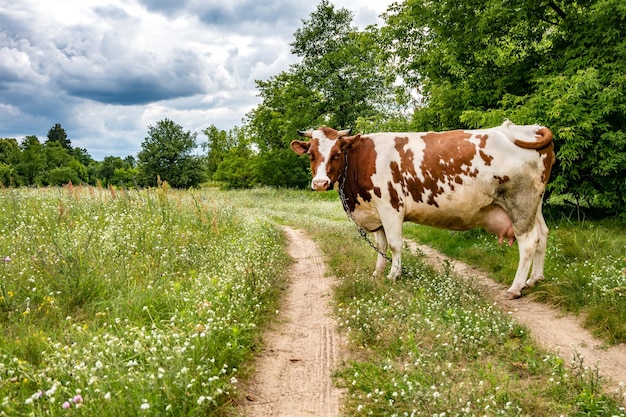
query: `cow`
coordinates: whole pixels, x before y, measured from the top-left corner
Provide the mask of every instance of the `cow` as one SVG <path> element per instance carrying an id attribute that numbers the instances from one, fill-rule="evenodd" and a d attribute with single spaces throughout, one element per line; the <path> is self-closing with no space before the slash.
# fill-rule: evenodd
<path id="1" fill-rule="evenodd" d="M 350 129 L 337 131 L 329 127 L 297 132 L 310 141 L 293 140 L 290 147 L 299 155 L 308 154 L 312 175 L 311 188 L 316 191 L 338 189 L 344 201 L 344 208 L 361 229 L 374 234 L 379 253 L 373 275 L 381 275 L 385 270 L 387 249 L 391 250 L 391 267 L 387 277 L 393 281 L 401 275 L 402 228 L 405 221 L 451 230 L 465 230 L 480 227 L 497 236 L 501 244 L 505 239 L 511 246 L 516 239 L 519 247 L 519 264 L 512 284 L 504 296 L 511 299 L 520 297 L 524 288 L 542 280 L 548 231 L 541 209 L 543 196 L 555 158 L 552 132 L 547 127 L 536 125 L 515 125 L 507 119 L 501 126 L 478 130 L 458 130 L 438 132 L 382 133 L 350 135 Z"/>

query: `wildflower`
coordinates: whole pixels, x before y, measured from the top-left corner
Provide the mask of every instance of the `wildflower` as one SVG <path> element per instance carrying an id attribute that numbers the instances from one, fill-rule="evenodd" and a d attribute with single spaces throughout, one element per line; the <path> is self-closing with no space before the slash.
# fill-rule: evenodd
<path id="1" fill-rule="evenodd" d="M 111 394 L 112 393 L 108 392 L 104 395 L 104 399 L 106 400 L 110 400 L 111 396 Z"/>
<path id="2" fill-rule="evenodd" d="M 72 400 L 73 403 L 78 404 L 82 402 L 83 400 L 82 396 L 79 394 L 78 394 L 74 396 Z"/>
<path id="3" fill-rule="evenodd" d="M 147 403 L 147 400 L 143 400 L 145 401 L 141 404 L 140 409 L 143 410 L 148 410 L 150 407 L 149 403 Z"/>
<path id="4" fill-rule="evenodd" d="M 65 401 L 62 405 L 62 408 L 64 409 L 68 409 L 72 406 L 71 405 L 69 401 Z"/>
<path id="5" fill-rule="evenodd" d="M 11 262 L 11 258 L 8 256 L 7 256 L 3 258 L 3 262 L 7 263 L 10 262 Z"/>

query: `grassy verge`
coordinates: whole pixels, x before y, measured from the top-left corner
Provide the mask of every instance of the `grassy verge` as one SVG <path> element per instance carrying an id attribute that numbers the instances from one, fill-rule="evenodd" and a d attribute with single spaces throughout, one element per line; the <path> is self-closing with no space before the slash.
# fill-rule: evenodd
<path id="1" fill-rule="evenodd" d="M 119 192 L 90 188 L 0 190 L 0 328 L 0 415 L 71 416 L 195 415 L 226 414 L 241 378 L 247 377 L 243 365 L 251 358 L 261 326 L 274 309 L 287 261 L 282 235 L 274 224 L 242 213 L 223 198 L 161 189 L 138 192 Z"/>
<path id="2" fill-rule="evenodd" d="M 550 230 L 546 260 L 545 280 L 534 288 L 525 290 L 527 296 L 560 307 L 565 311 L 583 314 L 585 325 L 608 344 L 626 342 L 626 225 L 615 220 L 575 222 L 562 218 L 549 221 Z M 508 285 L 512 282 L 519 258 L 517 247 L 498 246 L 494 237 L 480 230 L 473 230 L 465 232 L 454 232 L 407 224 L 405 228 L 405 236 L 434 247 L 450 256 L 480 267 L 491 273 L 496 280 Z"/>

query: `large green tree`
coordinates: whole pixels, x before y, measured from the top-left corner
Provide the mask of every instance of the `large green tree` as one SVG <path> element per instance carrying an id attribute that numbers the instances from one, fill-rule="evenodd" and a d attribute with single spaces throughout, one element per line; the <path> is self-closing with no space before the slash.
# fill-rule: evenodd
<path id="1" fill-rule="evenodd" d="M 167 182 L 174 188 L 187 188 L 196 186 L 206 179 L 205 168 L 201 157 L 194 153 L 197 147 L 196 134 L 189 131 L 185 132 L 181 126 L 166 118 L 160 121 L 154 126 L 149 126 L 148 135 L 142 143 L 142 149 L 138 155 L 140 178 L 144 185 L 152 186 L 157 185 L 158 178 Z"/>
<path id="2" fill-rule="evenodd" d="M 311 91 L 310 96 L 313 104 L 328 125 L 339 128 L 353 126 L 358 118 L 371 116 L 379 113 L 382 109 L 381 105 L 389 95 L 388 80 L 383 72 L 379 58 L 381 51 L 375 30 L 360 31 L 352 25 L 353 14 L 345 8 L 336 9 L 328 0 L 322 0 L 308 20 L 304 20 L 301 28 L 297 29 L 294 35 L 295 39 L 291 44 L 292 52 L 301 58 L 301 62 L 293 66 L 291 70 L 298 80 Z"/>
<path id="3" fill-rule="evenodd" d="M 552 191 L 572 196 L 579 201 L 623 212 L 626 205 L 626 41 L 623 35 L 626 29 L 626 4 L 619 0 L 542 1 L 538 0 L 470 0 L 450 1 L 407 0 L 388 11 L 384 32 L 388 48 L 388 63 L 421 101 L 414 114 L 413 128 L 420 130 L 494 126 L 509 118 L 517 123 L 542 123 L 554 130 L 558 165 L 553 171 Z"/>

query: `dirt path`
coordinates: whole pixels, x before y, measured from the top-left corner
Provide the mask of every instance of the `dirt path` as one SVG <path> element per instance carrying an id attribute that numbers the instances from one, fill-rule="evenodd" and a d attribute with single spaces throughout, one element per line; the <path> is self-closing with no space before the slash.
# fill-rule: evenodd
<path id="1" fill-rule="evenodd" d="M 329 304 L 332 298 L 332 277 L 326 277 L 324 260 L 316 244 L 301 231 L 285 227 L 284 231 L 288 239 L 288 253 L 295 261 L 290 272 L 291 282 L 284 298 L 278 323 L 264 335 L 265 348 L 258 358 L 256 372 L 246 390 L 245 415 L 251 417 L 301 417 L 306 416 L 327 417 L 339 415 L 342 391 L 333 386 L 332 373 L 341 360 L 341 339 Z M 432 248 L 405 240 L 412 251 L 423 253 L 427 262 L 438 268 L 443 268 L 445 258 L 449 260 L 456 274 L 472 279 L 485 288 L 504 311 L 512 315 L 515 320 L 531 329 L 533 338 L 542 346 L 559 354 L 569 363 L 576 353 L 583 357 L 585 366 L 598 369 L 599 374 L 608 380 L 608 389 L 617 389 L 620 382 L 626 383 L 626 344 L 605 348 L 602 342 L 580 326 L 578 319 L 525 297 L 515 300 L 508 300 L 503 297 L 506 287 L 491 280 L 484 272 L 458 261 L 450 259 Z"/>
<path id="2" fill-rule="evenodd" d="M 495 282 L 487 276 L 485 272 L 456 260 L 451 259 L 428 246 L 405 240 L 413 252 L 418 251 L 424 254 L 427 261 L 436 268 L 442 268 L 445 259 L 449 260 L 456 274 L 474 278 L 476 282 L 488 290 L 491 296 L 501 307 L 505 311 L 512 315 L 516 321 L 531 329 L 532 336 L 541 346 L 556 352 L 569 364 L 576 353 L 582 356 L 585 366 L 592 368 L 597 367 L 599 374 L 608 380 L 607 389 L 618 388 L 619 383 L 626 383 L 626 343 L 610 347 L 604 347 L 602 341 L 596 338 L 588 331 L 582 327 L 578 318 L 564 313 L 547 305 L 533 301 L 528 297 L 512 300 L 505 299 L 503 295 L 508 287 Z"/>
<path id="3" fill-rule="evenodd" d="M 257 361 L 255 374 L 246 391 L 246 402 L 244 410 L 249 417 L 301 417 L 306 416 L 327 417 L 338 416 L 342 392 L 332 384 L 332 374 L 340 360 L 341 339 L 337 331 L 336 321 L 332 316 L 332 308 L 329 304 L 332 299 L 332 277 L 326 277 L 324 260 L 316 244 L 301 231 L 285 227 L 284 232 L 288 239 L 287 251 L 295 261 L 290 270 L 290 284 L 283 301 L 278 323 L 264 335 L 264 350 Z"/>

